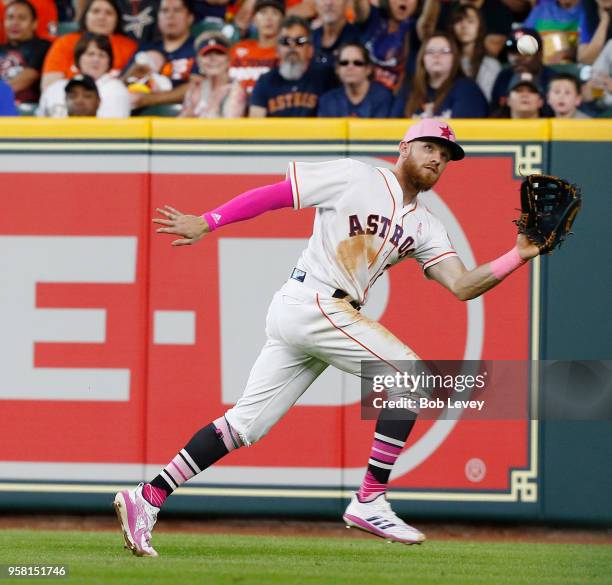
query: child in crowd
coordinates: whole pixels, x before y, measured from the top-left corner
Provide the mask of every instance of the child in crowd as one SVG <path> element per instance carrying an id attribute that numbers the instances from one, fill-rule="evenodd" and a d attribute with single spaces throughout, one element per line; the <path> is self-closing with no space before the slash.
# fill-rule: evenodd
<path id="1" fill-rule="evenodd" d="M 578 78 L 570 74 L 560 74 L 553 78 L 549 85 L 547 96 L 547 102 L 552 109 L 556 118 L 588 118 L 590 117 L 578 109 L 582 102 L 581 93 L 581 84 Z"/>

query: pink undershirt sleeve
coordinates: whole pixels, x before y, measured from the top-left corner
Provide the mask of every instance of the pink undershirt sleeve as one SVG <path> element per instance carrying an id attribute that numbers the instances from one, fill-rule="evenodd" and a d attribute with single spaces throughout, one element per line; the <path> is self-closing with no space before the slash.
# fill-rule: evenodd
<path id="1" fill-rule="evenodd" d="M 500 281 L 502 280 L 512 272 L 524 264 L 526 261 L 521 258 L 519 254 L 518 250 L 515 246 L 514 248 L 502 256 L 494 260 L 490 264 L 491 270 L 496 279 Z"/>
<path id="2" fill-rule="evenodd" d="M 245 192 L 216 208 L 202 215 L 208 223 L 211 232 L 221 226 L 250 219 L 268 211 L 289 207 L 293 207 L 293 195 L 290 179 L 281 182 L 253 189 Z"/>

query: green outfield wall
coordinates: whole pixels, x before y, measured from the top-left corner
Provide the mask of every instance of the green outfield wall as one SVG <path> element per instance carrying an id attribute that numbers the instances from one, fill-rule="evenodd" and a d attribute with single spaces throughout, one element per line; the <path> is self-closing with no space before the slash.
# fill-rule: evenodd
<path id="1" fill-rule="evenodd" d="M 598 128 L 589 123 L 585 126 L 553 122 L 550 146 L 550 173 L 569 177 L 583 188 L 584 203 L 575 237 L 557 254 L 543 261 L 542 331 L 541 358 L 549 360 L 608 360 L 612 352 L 612 273 L 608 256 L 612 249 L 609 237 L 612 224 L 612 146 L 609 124 Z M 609 495 L 612 491 L 612 424 L 608 422 L 544 422 L 542 430 L 543 462 L 543 516 L 561 520 L 610 521 L 611 514 Z M 583 400 L 593 399 L 586 394 Z"/>

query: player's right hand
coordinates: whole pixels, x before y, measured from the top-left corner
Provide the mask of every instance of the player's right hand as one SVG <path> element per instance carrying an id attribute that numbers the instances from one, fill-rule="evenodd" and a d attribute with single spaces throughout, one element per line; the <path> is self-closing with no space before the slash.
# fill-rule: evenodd
<path id="1" fill-rule="evenodd" d="M 178 235 L 182 237 L 172 242 L 172 246 L 192 245 L 198 241 L 205 235 L 211 231 L 207 221 L 202 216 L 188 215 L 184 214 L 168 205 L 164 205 L 164 209 L 156 208 L 157 212 L 166 218 L 152 218 L 153 223 L 159 224 L 166 227 L 157 228 L 157 233 L 165 233 Z"/>

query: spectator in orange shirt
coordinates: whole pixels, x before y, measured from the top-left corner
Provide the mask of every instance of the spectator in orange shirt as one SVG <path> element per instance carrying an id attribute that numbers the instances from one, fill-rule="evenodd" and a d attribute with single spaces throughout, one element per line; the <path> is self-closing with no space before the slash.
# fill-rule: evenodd
<path id="1" fill-rule="evenodd" d="M 280 0 L 256 0 L 254 11 L 253 22 L 257 30 L 258 38 L 244 40 L 237 43 L 232 47 L 230 73 L 231 77 L 240 81 L 245 90 L 250 94 L 259 77 L 278 64 L 277 44 L 284 13 L 284 3 Z"/>
<path id="2" fill-rule="evenodd" d="M 97 116 L 101 118 L 126 118 L 130 116 L 131 112 L 129 91 L 124 83 L 109 73 L 113 67 L 113 56 L 110 41 L 107 36 L 84 33 L 76 45 L 74 58 L 81 75 L 88 76 L 94 80 L 100 100 Z M 44 117 L 62 118 L 68 115 L 66 100 L 66 89 L 71 80 L 65 79 L 56 81 L 43 92 L 38 105 L 37 116 Z"/>
<path id="3" fill-rule="evenodd" d="M 29 0 L 36 12 L 37 16 L 37 26 L 35 32 L 36 36 L 50 41 L 54 40 L 57 33 L 58 13 L 54 0 Z M 7 41 L 6 31 L 4 27 L 5 15 L 6 8 L 11 4 L 11 0 L 0 0 L 0 44 L 5 44 Z"/>
<path id="4" fill-rule="evenodd" d="M 72 77 L 77 71 L 74 61 L 74 49 L 83 32 L 90 32 L 95 34 L 106 35 L 110 37 L 114 58 L 114 67 L 118 72 L 126 66 L 137 47 L 136 42 L 121 33 L 121 22 L 120 13 L 114 0 L 89 0 L 79 21 L 80 32 L 70 33 L 57 39 L 52 45 L 45 59 L 41 84 L 41 90 L 46 89 L 50 84 L 59 79 Z"/>

